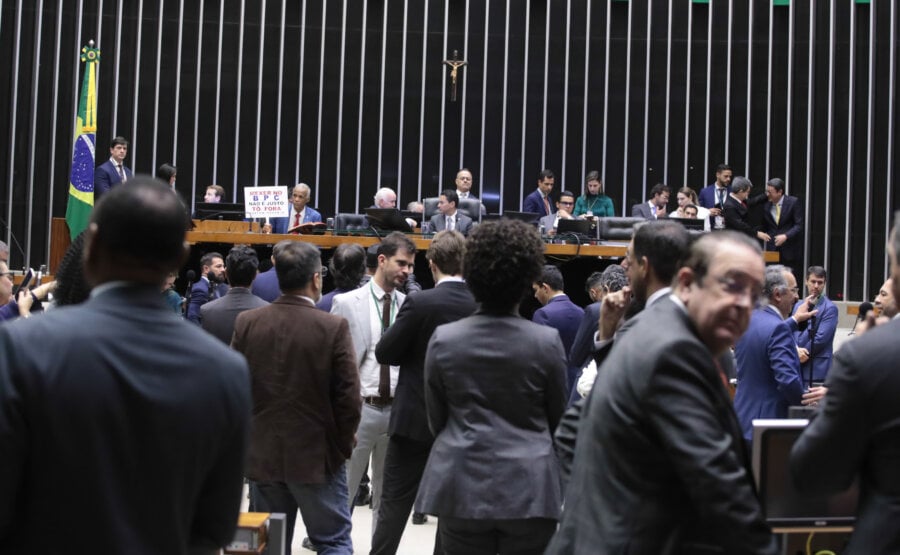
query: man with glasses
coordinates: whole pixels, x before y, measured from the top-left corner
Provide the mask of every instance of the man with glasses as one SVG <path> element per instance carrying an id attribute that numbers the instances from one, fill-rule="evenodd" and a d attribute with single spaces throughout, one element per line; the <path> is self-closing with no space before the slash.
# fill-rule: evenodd
<path id="1" fill-rule="evenodd" d="M 572 213 L 574 209 L 575 199 L 574 193 L 566 190 L 561 192 L 559 200 L 555 203 L 557 211 L 541 218 L 540 223 L 549 235 L 555 235 L 559 219 L 565 219 L 569 220 L 576 219 L 583 219 L 573 217 Z"/>
<path id="2" fill-rule="evenodd" d="M 617 340 L 598 371 L 597 381 L 584 406 L 563 516 L 546 553 L 686 553 L 775 554 L 779 549 L 764 519 L 755 490 L 741 430 L 715 359 L 737 341 L 748 326 L 751 314 L 762 294 L 765 270 L 760 248 L 752 239 L 730 232 L 706 234 L 690 246 L 686 260 L 678 266 L 671 294 L 648 306 L 625 335 Z"/>
<path id="3" fill-rule="evenodd" d="M 789 324 L 786 320 L 790 315 L 794 302 L 799 299 L 796 280 L 789 269 L 781 265 L 774 265 L 766 268 L 764 293 L 769 303 L 754 310 L 748 329 L 735 346 L 738 383 L 734 404 L 743 432 L 744 439 L 749 443 L 752 438 L 752 420 L 758 418 L 787 418 L 789 405 L 800 405 L 804 389 L 800 373 L 800 362 Z"/>

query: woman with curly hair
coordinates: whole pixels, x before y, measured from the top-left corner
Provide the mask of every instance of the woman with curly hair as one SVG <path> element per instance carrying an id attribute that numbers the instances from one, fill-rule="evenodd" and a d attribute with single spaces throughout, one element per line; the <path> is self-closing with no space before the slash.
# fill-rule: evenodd
<path id="1" fill-rule="evenodd" d="M 519 221 L 501 220 L 484 223 L 474 229 L 467 242 L 463 276 L 481 308 L 472 316 L 438 327 L 432 336 L 425 360 L 425 395 L 429 424 L 436 436 L 418 492 L 416 511 L 440 517 L 440 544 L 446 554 L 493 553 L 542 553 L 555 529 L 562 501 L 559 470 L 553 446 L 553 433 L 565 409 L 565 354 L 557 330 L 528 321 L 518 314 L 518 305 L 540 275 L 543 267 L 543 244 L 535 229 Z"/>

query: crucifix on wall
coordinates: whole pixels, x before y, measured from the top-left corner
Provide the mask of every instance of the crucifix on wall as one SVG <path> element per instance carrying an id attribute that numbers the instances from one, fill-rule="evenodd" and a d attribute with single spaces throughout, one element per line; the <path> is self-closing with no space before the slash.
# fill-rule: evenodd
<path id="1" fill-rule="evenodd" d="M 450 75 L 451 79 L 451 91 L 450 102 L 456 102 L 457 98 L 457 85 L 458 69 L 468 64 L 467 62 L 459 59 L 457 50 L 454 50 L 452 58 L 443 61 L 443 64 L 449 66 L 451 69 Z"/>

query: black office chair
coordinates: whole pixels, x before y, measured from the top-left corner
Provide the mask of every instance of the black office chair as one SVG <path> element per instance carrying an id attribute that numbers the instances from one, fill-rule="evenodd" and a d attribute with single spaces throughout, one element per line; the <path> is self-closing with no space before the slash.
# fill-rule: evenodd
<path id="1" fill-rule="evenodd" d="M 598 218 L 599 239 L 609 241 L 630 241 L 633 235 L 635 224 L 645 223 L 647 220 L 643 218 L 625 217 L 607 217 L 605 218 Z"/>
<path id="2" fill-rule="evenodd" d="M 434 214 L 438 213 L 438 207 L 439 197 L 431 197 L 423 199 L 423 222 L 429 222 L 431 218 Z"/>
<path id="3" fill-rule="evenodd" d="M 369 225 L 365 215 L 352 213 L 339 213 L 335 215 L 334 228 L 335 235 L 346 235 L 353 234 L 368 233 L 369 229 Z"/>

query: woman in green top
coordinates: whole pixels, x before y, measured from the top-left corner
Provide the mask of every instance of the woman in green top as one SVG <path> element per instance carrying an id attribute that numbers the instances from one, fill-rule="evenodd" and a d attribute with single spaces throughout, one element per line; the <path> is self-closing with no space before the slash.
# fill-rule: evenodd
<path id="1" fill-rule="evenodd" d="M 612 199 L 602 192 L 602 185 L 598 171 L 590 171 L 585 178 L 585 194 L 581 195 L 576 201 L 573 216 L 598 217 L 615 217 Z"/>

